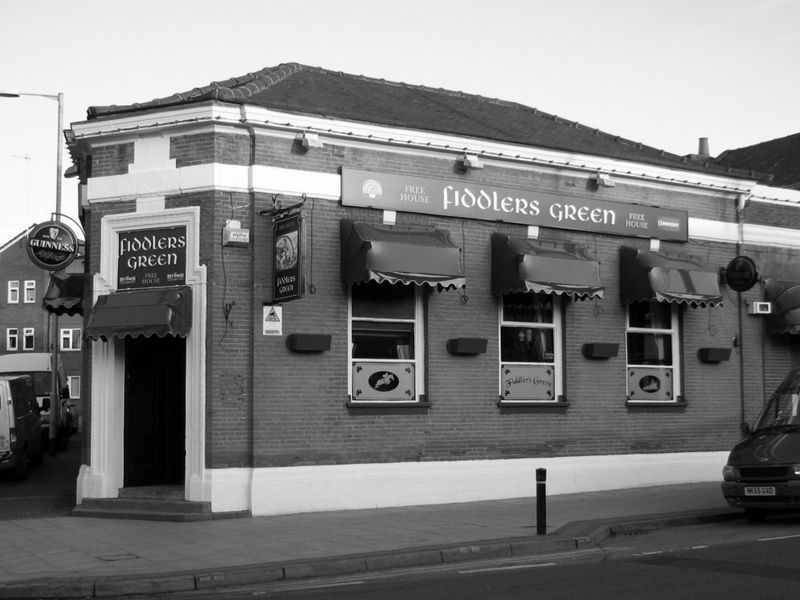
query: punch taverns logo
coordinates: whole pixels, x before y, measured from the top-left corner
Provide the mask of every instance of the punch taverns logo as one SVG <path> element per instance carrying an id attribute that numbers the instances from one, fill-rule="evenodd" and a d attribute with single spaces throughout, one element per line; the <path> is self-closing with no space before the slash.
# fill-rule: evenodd
<path id="1" fill-rule="evenodd" d="M 186 227 L 163 228 L 120 232 L 118 236 L 118 276 L 117 289 L 124 289 L 185 285 L 186 277 Z"/>
<path id="2" fill-rule="evenodd" d="M 51 221 L 36 225 L 30 232 L 27 239 L 27 251 L 30 259 L 38 267 L 52 271 L 58 271 L 63 269 L 73 262 L 78 252 L 78 244 L 76 236 L 68 226 L 56 221 Z"/>

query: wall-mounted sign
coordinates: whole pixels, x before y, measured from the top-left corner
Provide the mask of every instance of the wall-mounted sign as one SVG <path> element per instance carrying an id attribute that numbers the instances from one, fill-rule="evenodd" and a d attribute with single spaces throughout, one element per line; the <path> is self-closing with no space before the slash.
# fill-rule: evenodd
<path id="1" fill-rule="evenodd" d="M 673 401 L 672 390 L 673 386 L 672 381 L 672 370 L 667 368 L 631 367 L 628 373 L 628 397 L 630 401 Z"/>
<path id="2" fill-rule="evenodd" d="M 753 287 L 758 280 L 758 274 L 755 262 L 750 258 L 746 256 L 737 256 L 730 261 L 725 270 L 725 280 L 727 285 L 733 290 L 739 292 L 747 291 Z"/>
<path id="3" fill-rule="evenodd" d="M 502 365 L 502 382 L 501 401 L 556 401 L 554 394 L 555 387 L 554 374 L 554 368 L 550 366 L 538 365 Z"/>
<path id="4" fill-rule="evenodd" d="M 635 204 L 628 204 L 587 197 L 571 196 L 506 188 L 472 182 L 443 180 L 342 168 L 342 201 L 344 205 L 514 223 L 665 240 L 688 241 L 688 212 Z"/>
<path id="5" fill-rule="evenodd" d="M 56 221 L 49 221 L 37 225 L 29 232 L 27 240 L 27 251 L 30 259 L 38 267 L 52 271 L 62 270 L 72 263 L 78 252 L 78 241 L 72 230 L 64 224 Z"/>
<path id="6" fill-rule="evenodd" d="M 118 237 L 118 266 L 117 289 L 123 289 L 185 285 L 186 277 L 186 226 L 119 232 Z"/>
<path id="7" fill-rule="evenodd" d="M 282 302 L 302 297 L 303 293 L 301 244 L 302 220 L 299 214 L 295 214 L 278 218 L 274 222 L 274 302 Z"/>
<path id="8" fill-rule="evenodd" d="M 283 334 L 282 325 L 282 306 L 264 305 L 263 308 L 263 335 L 274 335 L 279 336 Z"/>
<path id="9" fill-rule="evenodd" d="M 352 382 L 353 386 L 352 397 L 353 401 L 386 401 L 390 402 L 407 401 L 415 401 L 414 387 L 415 375 L 415 369 L 413 363 L 391 362 L 378 363 L 374 362 L 358 362 L 353 365 Z"/>

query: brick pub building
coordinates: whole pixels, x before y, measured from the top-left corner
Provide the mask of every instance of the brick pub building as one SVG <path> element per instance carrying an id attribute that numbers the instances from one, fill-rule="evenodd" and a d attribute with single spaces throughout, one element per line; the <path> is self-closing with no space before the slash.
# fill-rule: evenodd
<path id="1" fill-rule="evenodd" d="M 248 511 L 257 514 L 447 502 L 533 495 L 535 468 L 547 468 L 550 493 L 716 479 L 743 420 L 753 420 L 767 391 L 800 359 L 798 300 L 779 303 L 768 297 L 770 281 L 795 291 L 800 274 L 788 271 L 800 252 L 798 192 L 769 186 L 762 175 L 721 167 L 703 154 L 679 157 L 514 103 L 290 64 L 131 106 L 94 107 L 69 131 L 71 156 L 79 171 L 92 297 L 86 299 L 86 445 L 77 485 L 79 501 L 117 497 L 122 489 L 173 486 L 186 501 L 209 503 L 213 512 Z"/>

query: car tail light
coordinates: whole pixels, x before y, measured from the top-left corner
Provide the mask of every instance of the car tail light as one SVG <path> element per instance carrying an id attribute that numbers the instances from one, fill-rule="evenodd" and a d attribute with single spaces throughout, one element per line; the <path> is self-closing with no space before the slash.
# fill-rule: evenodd
<path id="1" fill-rule="evenodd" d="M 794 464 L 793 467 L 792 471 L 794 476 L 796 477 L 800 477 L 800 464 Z"/>

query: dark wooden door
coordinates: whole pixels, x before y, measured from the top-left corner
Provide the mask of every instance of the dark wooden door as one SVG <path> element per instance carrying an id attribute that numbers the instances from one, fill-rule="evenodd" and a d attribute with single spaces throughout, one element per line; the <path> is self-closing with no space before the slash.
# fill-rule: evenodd
<path id="1" fill-rule="evenodd" d="M 164 338 L 150 337 L 125 338 L 125 415 L 124 438 L 125 464 L 124 483 L 126 487 L 153 485 L 182 484 L 184 479 L 185 451 L 185 339 L 166 335 Z"/>

